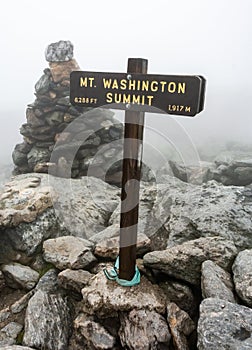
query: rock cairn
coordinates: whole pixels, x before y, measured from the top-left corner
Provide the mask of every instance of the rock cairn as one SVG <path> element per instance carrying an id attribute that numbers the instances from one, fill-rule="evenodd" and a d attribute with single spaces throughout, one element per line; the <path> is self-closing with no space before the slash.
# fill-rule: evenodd
<path id="1" fill-rule="evenodd" d="M 121 170 L 121 161 L 117 162 L 109 169 L 105 168 L 109 162 L 115 158 L 115 154 L 120 155 L 123 150 L 119 141 L 118 148 L 110 145 L 104 152 L 99 152 L 104 145 L 122 139 L 123 125 L 115 120 L 111 111 L 99 108 L 94 109 L 72 106 L 69 101 L 70 73 L 81 68 L 73 57 L 73 44 L 69 41 L 59 41 L 48 46 L 44 55 L 50 67 L 45 69 L 42 76 L 35 85 L 35 101 L 26 108 L 26 123 L 21 126 L 20 132 L 23 136 L 23 142 L 16 145 L 12 155 L 15 166 L 14 174 L 19 174 L 33 172 L 44 173 L 56 171 L 58 176 L 70 176 L 74 178 L 86 175 L 90 164 L 97 167 L 94 172 L 98 176 L 102 177 L 105 171 L 109 182 L 114 183 L 120 182 Z M 70 175 L 63 170 L 70 167 Z M 98 152 L 99 156 L 95 157 Z"/>

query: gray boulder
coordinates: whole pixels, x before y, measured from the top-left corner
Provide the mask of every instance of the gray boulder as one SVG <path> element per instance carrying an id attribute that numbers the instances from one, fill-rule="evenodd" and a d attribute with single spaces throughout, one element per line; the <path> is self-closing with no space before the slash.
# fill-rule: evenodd
<path id="1" fill-rule="evenodd" d="M 70 314 L 71 314 L 67 300 L 58 293 L 54 294 L 49 293 L 38 290 L 30 300 L 26 311 L 25 324 L 25 330 L 23 342 L 24 345 L 36 348 L 42 348 L 50 350 L 66 350 L 68 347 L 68 340 L 71 327 L 71 319 Z"/>
<path id="2" fill-rule="evenodd" d="M 96 261 L 96 259 L 92 253 L 91 249 L 92 245 L 89 241 L 78 237 L 69 236 L 65 236 L 47 240 L 43 244 L 43 254 L 44 260 L 52 264 L 61 271 L 68 268 L 73 269 L 77 269 L 88 268 L 92 266 Z"/>
<path id="3" fill-rule="evenodd" d="M 76 292 L 81 293 L 81 290 L 86 286 L 87 286 L 90 280 L 93 275 L 87 271 L 83 270 L 74 270 L 68 269 L 59 273 L 58 278 L 58 284 L 65 289 Z"/>
<path id="4" fill-rule="evenodd" d="M 71 235 L 83 238 L 90 239 L 92 236 L 105 229 L 112 212 L 115 210 L 120 200 L 120 192 L 118 188 L 113 187 L 98 179 L 93 177 L 84 177 L 80 179 L 66 179 L 50 176 L 49 180 L 54 189 L 57 194 L 54 204 L 54 208 L 57 216 L 64 227 Z"/>
<path id="5" fill-rule="evenodd" d="M 35 89 L 36 93 L 40 94 L 44 94 L 48 92 L 50 88 L 51 82 L 50 77 L 46 74 L 45 74 L 41 76 L 41 77 L 35 85 Z"/>
<path id="6" fill-rule="evenodd" d="M 71 339 L 70 348 L 72 350 L 87 349 L 94 350 L 98 349 L 100 350 L 111 349 L 115 349 L 114 346 L 116 341 L 114 337 L 101 325 L 93 320 L 92 318 L 88 317 L 84 314 L 80 314 L 74 321 L 74 333 Z"/>
<path id="7" fill-rule="evenodd" d="M 201 161 L 198 165 L 186 166 L 180 164 L 174 161 L 169 161 L 169 165 L 172 171 L 173 175 L 182 181 L 197 185 L 201 185 L 203 183 L 208 181 L 213 180 L 212 170 L 214 170 L 216 165 L 212 164 L 214 163 Z"/>
<path id="8" fill-rule="evenodd" d="M 53 237 L 57 235 L 59 231 L 59 224 L 53 208 L 49 208 L 36 218 L 37 219 L 30 223 L 20 223 L 17 227 L 13 228 L 8 228 L 4 231 L 10 243 L 15 250 L 24 252 L 28 256 L 33 256 L 43 241 L 49 237 Z"/>
<path id="9" fill-rule="evenodd" d="M 252 183 L 252 166 L 245 166 L 241 167 L 236 167 L 234 171 L 235 177 L 236 175 L 236 180 L 239 185 L 248 185 Z M 252 160 L 248 163 L 245 165 L 250 165 L 252 164 Z"/>
<path id="10" fill-rule="evenodd" d="M 13 260 L 22 262 L 27 265 L 28 261 L 27 256 L 33 255 L 43 240 L 58 233 L 59 229 L 58 220 L 53 209 L 53 199 L 55 193 L 51 186 L 48 185 L 48 175 L 26 174 L 14 177 L 11 181 L 6 184 L 4 189 L 0 196 L 0 226 L 3 230 L 0 239 L 0 263 L 8 263 Z"/>
<path id="11" fill-rule="evenodd" d="M 252 245 L 252 237 L 251 233 L 252 221 L 252 190 L 241 187 L 224 186 L 214 181 L 211 181 L 201 186 L 194 186 L 187 184 L 178 187 L 176 192 L 169 193 L 168 187 L 164 192 L 159 205 L 162 208 L 166 208 L 170 214 L 170 218 L 164 225 L 169 233 L 168 247 L 174 245 L 190 240 L 201 237 L 218 236 L 222 237 L 228 240 L 232 240 L 240 250 L 244 249 Z"/>
<path id="12" fill-rule="evenodd" d="M 53 205 L 52 200 L 54 193 L 53 189 L 48 184 L 48 176 L 44 175 L 24 174 L 15 177 L 5 185 L 4 191 L 0 195 L 0 228 L 6 228 L 15 227 L 22 223 L 28 223 L 32 222 L 41 214 Z"/>
<path id="13" fill-rule="evenodd" d="M 121 326 L 119 332 L 119 336 L 123 347 L 132 350 L 143 350 L 148 349 L 152 350 L 157 349 L 164 349 L 169 347 L 171 336 L 168 327 L 167 323 L 163 316 L 154 311 L 142 310 L 133 310 L 126 314 L 122 314 L 120 318 Z"/>
<path id="14" fill-rule="evenodd" d="M 73 44 L 69 41 L 64 41 L 62 40 L 55 43 L 50 44 L 46 49 L 45 53 L 45 57 L 48 62 L 62 62 L 71 60 L 73 57 Z"/>
<path id="15" fill-rule="evenodd" d="M 10 263 L 10 264 L 2 266 L 2 272 L 4 273 L 6 282 L 7 285 L 15 289 L 23 288 L 24 289 L 29 290 L 33 288 L 35 286 L 39 279 L 39 273 L 32 269 L 28 266 L 25 266 L 18 263 Z"/>
<path id="16" fill-rule="evenodd" d="M 230 302 L 235 303 L 234 288 L 233 282 L 231 276 L 231 274 L 226 271 L 210 260 L 206 260 L 208 261 L 203 262 L 202 267 L 201 283 L 202 297 L 205 298 L 217 298 L 229 301 Z"/>
<path id="17" fill-rule="evenodd" d="M 213 173 L 213 178 L 217 181 L 219 181 L 226 185 L 246 186 L 252 183 L 252 163 L 251 150 L 246 151 L 248 152 L 238 150 L 234 151 L 229 151 L 223 152 L 215 158 L 215 162 L 217 169 Z"/>
<path id="18" fill-rule="evenodd" d="M 0 320 L 1 324 L 3 322 L 8 322 L 8 321 L 11 316 L 11 314 L 9 309 L 8 307 L 0 311 Z"/>
<path id="19" fill-rule="evenodd" d="M 200 316 L 197 329 L 198 333 L 198 350 L 224 350 L 228 349 L 241 350 L 250 350 L 252 347 L 252 309 L 239 305 L 227 302 L 227 301 L 215 298 L 210 298 L 203 301 L 200 307 Z"/>
<path id="20" fill-rule="evenodd" d="M 23 328 L 24 327 L 20 324 L 16 322 L 9 322 L 11 323 L 7 324 L 4 328 L 0 329 L 0 349 L 2 349 L 2 346 L 8 345 L 12 345 L 16 343 L 16 338 Z"/>
<path id="21" fill-rule="evenodd" d="M 148 253 L 144 256 L 144 265 L 148 267 L 162 272 L 170 276 L 177 278 L 195 285 L 200 285 L 201 271 L 201 264 L 206 260 L 212 260 L 225 269 L 230 270 L 235 257 L 237 253 L 237 250 L 233 242 L 225 240 L 219 237 L 210 237 L 208 238 L 202 238 L 184 243 L 167 249 L 163 251 L 155 251 Z"/>
<path id="22" fill-rule="evenodd" d="M 252 282 L 251 284 L 252 278 L 252 249 L 248 249 L 239 253 L 235 260 L 235 261 L 232 268 L 233 272 L 233 276 L 235 287 L 235 289 L 237 293 L 244 303 L 250 307 L 252 307 Z"/>
<path id="23" fill-rule="evenodd" d="M 43 240 L 58 233 L 59 229 L 58 220 L 53 209 L 53 200 L 55 193 L 52 187 L 48 183 L 48 175 L 27 174 L 14 177 L 11 181 L 6 184 L 3 192 L 0 198 L 0 226 L 3 230 L 0 239 L 0 262 L 7 262 L 13 260 L 22 260 L 14 255 L 20 256 L 21 251 L 23 256 L 33 256 Z"/>
<path id="24" fill-rule="evenodd" d="M 100 317 L 110 317 L 117 316 L 117 312 L 126 312 L 135 309 L 147 309 L 156 311 L 159 313 L 164 313 L 165 309 L 165 303 L 166 299 L 163 291 L 156 285 L 152 285 L 143 275 L 141 278 L 141 283 L 131 288 L 127 288 L 119 285 L 116 282 L 107 280 L 103 272 L 102 271 L 90 280 L 90 285 L 82 289 L 83 303 L 83 310 L 87 313 L 92 315 L 94 314 Z"/>

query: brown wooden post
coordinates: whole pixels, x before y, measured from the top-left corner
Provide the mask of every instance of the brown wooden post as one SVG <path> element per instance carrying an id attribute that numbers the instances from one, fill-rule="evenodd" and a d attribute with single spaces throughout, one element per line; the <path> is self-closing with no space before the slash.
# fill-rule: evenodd
<path id="1" fill-rule="evenodd" d="M 125 116 L 125 122 L 123 167 L 121 201 L 120 238 L 119 267 L 119 278 L 124 280 L 131 281 L 135 274 L 137 232 L 139 205 L 139 195 L 142 160 L 142 147 L 144 127 L 144 111 L 154 112 L 158 109 L 163 113 L 192 117 L 199 113 L 203 110 L 204 104 L 205 89 L 206 81 L 204 77 L 197 75 L 192 76 L 152 75 L 147 75 L 147 69 L 148 61 L 144 59 L 132 58 L 128 60 L 127 78 L 129 83 L 125 85 L 125 73 L 89 72 L 76 71 L 71 73 L 70 78 L 70 101 L 74 106 L 85 107 L 101 107 L 105 105 L 113 106 L 117 109 L 126 109 Z M 146 89 L 141 85 L 144 80 L 155 82 L 156 89 L 151 89 L 151 96 L 145 96 Z M 112 275 L 106 274 L 109 279 L 116 280 L 118 271 L 112 270 Z M 148 104 L 154 108 L 153 110 L 141 103 L 148 97 Z M 117 94 L 124 98 L 120 103 L 115 103 Z M 136 283 L 125 283 L 118 281 L 120 285 L 133 285 Z M 137 284 L 139 280 L 139 273 L 136 277 Z M 137 77 L 133 74 L 141 74 Z M 135 105 L 129 105 L 135 101 Z M 125 100 L 130 102 L 126 105 Z"/>
<path id="2" fill-rule="evenodd" d="M 139 195 L 142 160 L 142 144 L 144 128 L 144 112 L 137 112 L 129 110 L 125 112 L 125 123 L 123 161 L 122 189 L 121 192 L 121 207 L 120 230 L 120 241 L 119 264 L 119 279 L 132 280 L 135 274 L 136 254 L 137 230 L 139 206 Z M 146 59 L 130 58 L 128 61 L 128 66 L 127 73 L 129 73 L 127 78 L 130 80 L 130 73 L 141 73 L 146 74 L 147 72 L 148 61 Z M 127 139 L 135 140 L 127 143 Z"/>

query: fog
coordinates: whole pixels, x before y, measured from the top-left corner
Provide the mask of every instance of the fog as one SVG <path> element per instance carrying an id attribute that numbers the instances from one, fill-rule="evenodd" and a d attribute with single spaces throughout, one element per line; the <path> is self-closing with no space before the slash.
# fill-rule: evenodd
<path id="1" fill-rule="evenodd" d="M 233 0 L 180 0 L 174 1 L 160 0 L 118 1 L 114 0 L 100 1 L 96 0 L 88 1 L 45 0 L 41 1 L 21 0 L 1 2 L 0 26 L 1 38 L 1 104 L 0 108 L 1 132 L 0 164 L 11 159 L 11 152 L 17 142 L 21 141 L 19 130 L 20 125 L 25 122 L 25 113 L 26 105 L 34 100 L 34 85 L 48 65 L 44 57 L 44 52 L 47 45 L 58 40 L 70 40 L 74 45 L 74 56 L 83 70 L 125 72 L 128 57 L 140 57 L 149 59 L 149 74 L 202 74 L 207 80 L 206 101 L 204 111 L 194 118 L 163 116 L 156 119 L 156 128 L 164 131 L 164 126 L 169 127 L 168 119 L 172 118 L 174 122 L 192 141 L 196 146 L 202 143 L 236 140 L 250 143 L 252 127 L 251 111 L 252 87 L 251 67 L 252 57 L 252 28 L 251 24 L 252 2 L 248 0 L 237 1 Z"/>

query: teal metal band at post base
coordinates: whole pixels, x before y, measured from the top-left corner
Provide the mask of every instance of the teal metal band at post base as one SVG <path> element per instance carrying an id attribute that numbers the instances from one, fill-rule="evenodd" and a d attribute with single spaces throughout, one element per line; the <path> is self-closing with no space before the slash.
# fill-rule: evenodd
<path id="1" fill-rule="evenodd" d="M 109 271 L 105 268 L 104 267 L 103 271 L 107 279 L 110 280 L 116 281 L 119 285 L 123 286 L 128 287 L 134 286 L 140 283 L 140 273 L 136 265 L 135 270 L 135 274 L 132 280 L 128 281 L 128 280 L 121 279 L 118 277 L 119 263 L 119 257 L 117 257 L 116 261 L 113 268 Z"/>

